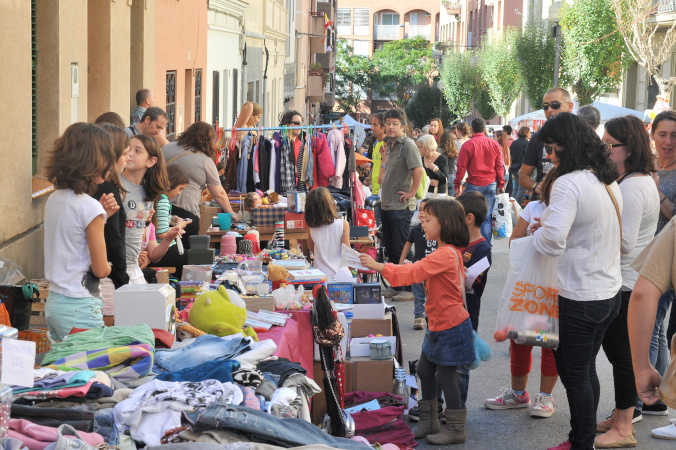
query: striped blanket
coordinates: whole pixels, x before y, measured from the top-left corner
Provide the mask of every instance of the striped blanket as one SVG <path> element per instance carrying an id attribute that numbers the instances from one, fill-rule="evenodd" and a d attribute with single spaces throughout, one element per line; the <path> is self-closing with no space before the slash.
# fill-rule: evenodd
<path id="1" fill-rule="evenodd" d="M 147 344 L 141 344 L 133 341 L 130 345 L 97 350 L 90 350 L 77 352 L 55 361 L 47 367 L 58 370 L 71 370 L 75 369 L 86 370 L 100 370 L 122 382 L 134 380 L 147 375 L 152 369 L 154 357 L 153 347 Z"/>

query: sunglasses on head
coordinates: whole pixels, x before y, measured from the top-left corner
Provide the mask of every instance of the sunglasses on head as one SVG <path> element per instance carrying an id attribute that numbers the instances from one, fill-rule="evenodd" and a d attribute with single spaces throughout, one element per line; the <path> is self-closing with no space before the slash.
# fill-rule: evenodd
<path id="1" fill-rule="evenodd" d="M 542 108 L 545 112 L 546 111 L 551 107 L 553 110 L 557 110 L 561 108 L 562 103 L 558 101 L 554 101 L 550 103 L 543 103 Z"/>
<path id="2" fill-rule="evenodd" d="M 288 123 L 290 123 L 290 124 L 298 126 L 302 125 L 302 122 L 298 121 L 292 121 Z"/>
<path id="3" fill-rule="evenodd" d="M 622 147 L 626 146 L 627 145 L 623 143 L 613 144 L 609 143 L 605 143 L 607 148 L 610 149 Z"/>

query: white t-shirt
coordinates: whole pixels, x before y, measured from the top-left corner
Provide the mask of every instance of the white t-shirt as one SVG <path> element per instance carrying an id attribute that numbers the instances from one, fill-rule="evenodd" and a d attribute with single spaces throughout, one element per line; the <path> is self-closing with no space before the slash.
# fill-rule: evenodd
<path id="1" fill-rule="evenodd" d="M 148 216 L 154 205 L 152 201 L 145 201 L 146 192 L 143 186 L 137 185 L 127 180 L 122 173 L 120 177 L 122 185 L 127 192 L 124 203 L 126 214 L 126 229 L 125 238 L 127 270 L 130 279 L 136 279 L 143 278 L 143 273 L 138 264 L 138 258 L 141 251 L 144 232 Z"/>
<path id="2" fill-rule="evenodd" d="M 568 299 L 580 301 L 605 300 L 615 296 L 620 290 L 622 283 L 620 264 L 620 249 L 621 237 L 618 217 L 613 203 L 605 187 L 590 170 L 577 170 L 560 177 L 553 183 L 549 205 L 541 216 L 542 225 L 534 234 L 534 243 L 537 250 L 547 256 L 559 256 L 558 267 L 559 294 Z M 622 195 L 616 181 L 609 186 L 614 195 L 622 215 Z"/>
<path id="3" fill-rule="evenodd" d="M 339 269 L 342 253 L 342 237 L 343 233 L 344 219 L 338 218 L 332 224 L 309 229 L 310 235 L 314 243 L 314 267 L 322 271 L 330 280 L 334 278 Z"/>
<path id="4" fill-rule="evenodd" d="M 654 237 L 660 212 L 659 195 L 656 184 L 651 176 L 644 175 L 627 178 L 619 184 L 624 204 L 622 212 L 622 245 L 621 264 L 622 282 L 623 290 L 632 290 L 639 274 L 630 266 L 633 260 Z"/>
<path id="5" fill-rule="evenodd" d="M 91 262 L 86 231 L 87 226 L 97 217 L 101 215 L 106 219 L 106 214 L 100 202 L 85 194 L 75 194 L 71 189 L 59 189 L 50 195 L 45 205 L 44 238 L 45 277 L 50 281 L 50 291 L 74 298 L 101 297 L 99 281 L 90 270 Z"/>
<path id="6" fill-rule="evenodd" d="M 526 235 L 529 236 L 533 234 L 530 228 L 536 221 L 534 220 L 537 218 L 541 218 L 546 206 L 544 202 L 536 201 L 530 201 L 522 211 L 519 217 L 525 220 L 528 224 L 527 233 Z"/>

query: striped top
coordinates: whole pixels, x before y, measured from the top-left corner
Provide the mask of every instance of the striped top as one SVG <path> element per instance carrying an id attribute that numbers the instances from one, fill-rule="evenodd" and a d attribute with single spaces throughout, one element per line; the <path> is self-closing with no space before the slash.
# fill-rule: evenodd
<path id="1" fill-rule="evenodd" d="M 172 207 L 168 197 L 163 193 L 160 198 L 157 202 L 155 214 L 156 214 L 157 225 L 156 230 L 156 234 L 163 234 L 169 231 L 170 227 L 171 213 Z M 175 240 L 172 240 L 170 246 L 176 245 Z M 158 244 L 161 243 L 162 239 L 158 237 L 157 240 Z"/>

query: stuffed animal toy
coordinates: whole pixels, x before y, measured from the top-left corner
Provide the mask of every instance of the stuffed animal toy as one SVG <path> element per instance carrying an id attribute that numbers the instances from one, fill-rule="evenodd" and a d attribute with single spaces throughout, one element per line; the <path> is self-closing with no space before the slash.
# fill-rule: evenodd
<path id="1" fill-rule="evenodd" d="M 206 292 L 199 296 L 188 313 L 189 323 L 198 329 L 210 334 L 218 336 L 226 336 L 242 332 L 246 335 L 258 340 L 256 333 L 250 326 L 242 329 L 247 316 L 246 305 L 239 295 L 235 291 L 227 290 L 222 284 L 217 290 L 213 290 Z"/>
<path id="2" fill-rule="evenodd" d="M 289 274 L 288 270 L 282 266 L 274 264 L 268 264 L 268 278 L 272 283 L 273 290 L 286 286 L 286 281 Z"/>

